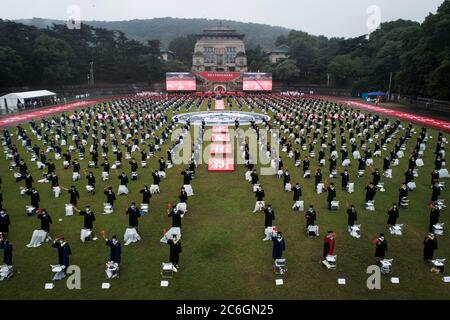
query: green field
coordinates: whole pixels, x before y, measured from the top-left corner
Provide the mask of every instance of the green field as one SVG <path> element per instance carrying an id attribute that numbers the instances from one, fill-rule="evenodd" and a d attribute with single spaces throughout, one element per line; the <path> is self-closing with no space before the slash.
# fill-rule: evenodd
<path id="1" fill-rule="evenodd" d="M 284 234 L 287 248 L 285 256 L 289 270 L 283 286 L 275 286 L 276 277 L 272 269 L 272 242 L 263 242 L 264 214 L 252 214 L 255 198 L 250 184 L 244 180 L 245 167 L 238 165 L 234 173 L 208 173 L 206 164 L 199 166 L 192 184 L 195 195 L 188 200 L 188 212 L 183 221 L 182 253 L 180 257 L 180 270 L 170 282 L 169 287 L 160 287 L 160 264 L 169 258 L 169 248 L 159 242 L 164 229 L 171 227 L 171 220 L 166 213 L 168 202 L 176 202 L 183 180 L 179 172 L 185 166 L 177 166 L 167 171 L 169 177 L 161 182 L 161 193 L 151 199 L 151 213 L 141 218 L 139 232 L 143 240 L 123 248 L 120 279 L 110 280 L 110 290 L 101 289 L 102 282 L 106 282 L 104 265 L 108 257 L 108 249 L 102 240 L 83 244 L 79 238 L 84 219 L 79 216 L 65 217 L 64 204 L 69 202 L 69 196 L 65 192 L 60 199 L 53 199 L 49 185 L 34 183 L 41 196 L 41 207 L 45 207 L 53 218 L 52 236 L 64 234 L 72 249 L 71 263 L 81 267 L 81 290 L 68 290 L 64 281 L 57 282 L 54 290 L 44 290 L 44 284 L 51 281 L 50 264 L 57 264 L 57 252 L 48 243 L 38 248 L 27 248 L 33 230 L 39 227 L 39 219 L 25 215 L 25 205 L 29 205 L 29 198 L 19 196 L 19 188 L 23 183 L 15 183 L 13 173 L 8 170 L 9 163 L 3 156 L 0 165 L 4 205 L 11 218 L 10 239 L 14 246 L 14 265 L 16 273 L 10 280 L 1 282 L 2 299 L 445 299 L 450 298 L 449 284 L 442 281 L 442 276 L 430 273 L 430 267 L 423 263 L 423 240 L 428 231 L 429 201 L 431 197 L 430 176 L 434 166 L 434 151 L 437 134 L 436 130 L 428 129 L 430 138 L 424 158 L 425 166 L 419 169 L 419 176 L 416 180 L 417 189 L 409 195 L 410 207 L 401 211 L 398 223 L 405 223 L 404 234 L 400 237 L 389 236 L 386 224 L 388 207 L 397 200 L 399 187 L 407 167 L 408 157 L 415 144 L 416 136 L 409 140 L 405 156 L 398 167 L 394 167 L 392 180 L 384 179 L 386 192 L 376 194 L 376 212 L 363 211 L 364 193 L 362 189 L 372 177 L 367 172 L 364 178 L 356 178 L 357 165 L 352 159 L 351 181 L 355 182 L 355 193 L 349 195 L 349 202 L 355 204 L 358 211 L 358 224 L 362 224 L 362 238 L 354 239 L 348 235 L 345 202 L 348 195 L 340 190 L 340 179 L 336 179 L 337 195 L 342 207 L 336 212 L 328 212 L 325 194 L 317 195 L 314 188 L 314 179 L 305 180 L 301 170 L 294 167 L 293 160 L 282 154 L 285 166 L 290 169 L 293 184 L 298 181 L 301 185 L 306 208 L 312 203 L 317 211 L 321 237 L 311 240 L 306 235 L 304 213 L 292 212 L 292 193 L 284 193 L 282 181 L 273 176 L 259 176 L 266 193 L 266 203 L 272 204 L 276 214 L 275 224 Z M 157 158 L 151 158 L 146 169 L 139 168 L 140 180 L 129 184 L 130 195 L 118 197 L 112 216 L 101 215 L 105 198 L 101 190 L 110 184 L 117 193 L 119 171 L 111 170 L 111 180 L 106 182 L 101 181 L 101 167 L 93 170 L 97 180 L 97 195 L 87 196 L 84 178 L 76 183 L 81 196 L 79 208 L 90 205 L 96 214 L 95 230 L 106 230 L 107 235 L 117 234 L 123 245 L 123 234 L 129 222 L 124 210 L 132 201 L 141 202 L 139 191 L 144 185 L 152 183 L 151 170 L 158 168 Z M 371 241 L 381 232 L 386 233 L 389 250 L 386 256 L 394 259 L 392 275 L 400 277 L 400 284 L 391 284 L 388 276 L 383 276 L 381 290 L 369 291 L 366 286 L 366 268 L 374 263 L 374 246 Z M 320 264 L 324 235 L 330 229 L 336 231 L 337 270 L 329 271 Z M 450 246 L 447 234 L 438 238 L 439 248 L 435 255 L 436 259 L 450 257 Z M 57 162 L 57 175 L 62 186 L 70 188 L 72 171 L 62 169 L 62 160 Z M 20 145 L 21 152 L 36 182 L 42 174 Z M 166 148 L 172 143 L 168 140 L 159 154 L 166 157 Z M 82 170 L 86 169 L 90 156 L 81 161 Z M 346 278 L 347 284 L 343 286 L 337 284 L 337 278 Z M 382 168 L 382 158 L 374 158 L 376 167 Z M 442 198 L 450 202 L 449 191 L 442 192 Z M 311 159 L 312 173 L 317 167 L 317 159 Z M 128 175 L 131 171 L 127 163 L 123 166 Z M 445 211 L 440 222 L 448 222 Z M 115 160 L 110 150 L 110 162 Z M 323 171 L 328 174 L 328 162 Z"/>

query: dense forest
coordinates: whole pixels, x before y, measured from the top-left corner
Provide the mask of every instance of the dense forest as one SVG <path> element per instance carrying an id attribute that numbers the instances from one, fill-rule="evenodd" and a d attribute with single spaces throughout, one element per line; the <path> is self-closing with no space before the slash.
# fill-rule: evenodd
<path id="1" fill-rule="evenodd" d="M 392 91 L 403 95 L 422 96 L 450 100 L 450 0 L 445 0 L 435 14 L 430 14 L 422 24 L 411 21 L 400 20 L 384 23 L 371 34 L 349 39 L 324 37 L 293 30 L 274 38 L 273 45 L 288 44 L 291 49 L 291 58 L 273 65 L 268 62 L 267 55 L 262 44 L 247 48 L 248 63 L 250 71 L 272 72 L 276 81 L 288 84 L 316 84 L 344 88 L 351 88 L 356 92 L 371 90 L 387 90 L 392 73 Z M 114 83 L 147 82 L 151 83 L 161 81 L 167 71 L 189 71 L 195 42 L 194 32 L 174 33 L 177 37 L 171 39 L 167 46 L 175 55 L 175 60 L 165 62 L 160 59 L 161 39 L 156 31 L 153 39 L 148 39 L 144 42 L 132 39 L 124 32 L 82 24 L 81 30 L 70 30 L 64 25 L 53 25 L 44 29 L 9 21 L 0 21 L 0 87 L 31 85 L 86 84 L 90 61 L 94 61 L 96 81 Z M 245 33 L 245 28 L 237 28 L 241 32 Z"/>
<path id="2" fill-rule="evenodd" d="M 216 27 L 220 24 L 226 27 L 232 28 L 237 30 L 241 33 L 245 34 L 245 40 L 247 48 L 255 48 L 258 44 L 265 49 L 271 49 L 277 37 L 281 35 L 287 35 L 290 30 L 286 28 L 254 23 L 247 23 L 229 20 L 205 19 L 186 19 L 166 17 L 167 18 L 139 19 L 127 21 L 86 21 L 85 24 L 97 28 L 122 31 L 128 38 L 145 43 L 149 40 L 158 39 L 163 47 L 167 48 L 172 40 L 176 37 L 184 37 L 193 34 L 199 33 L 206 28 Z M 29 19 L 16 20 L 16 22 L 41 28 L 46 28 L 55 24 L 64 24 L 65 21 L 35 18 Z"/>

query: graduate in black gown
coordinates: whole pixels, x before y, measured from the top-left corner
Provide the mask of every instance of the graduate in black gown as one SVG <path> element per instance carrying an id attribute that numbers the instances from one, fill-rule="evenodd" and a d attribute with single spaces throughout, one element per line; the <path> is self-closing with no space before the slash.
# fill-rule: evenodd
<path id="1" fill-rule="evenodd" d="M 434 256 L 434 251 L 438 249 L 438 245 L 437 240 L 434 235 L 435 234 L 430 233 L 425 237 L 424 242 L 424 262 L 426 263 L 430 263 Z"/>
<path id="2" fill-rule="evenodd" d="M 150 204 L 150 200 L 152 196 L 150 190 L 146 184 L 144 187 L 145 188 L 140 191 L 141 195 L 142 193 L 143 198 L 142 203 L 145 204 Z"/>
<path id="3" fill-rule="evenodd" d="M 8 266 L 12 266 L 13 262 L 12 260 L 13 258 L 12 251 L 13 253 L 13 247 L 9 240 L 4 237 L 1 237 L 0 240 L 0 249 L 4 251 L 3 258 L 3 263 Z"/>
<path id="4" fill-rule="evenodd" d="M 267 208 L 264 209 L 265 219 L 265 223 L 264 221 L 265 228 L 270 227 L 272 227 L 273 221 L 274 219 L 275 221 L 275 213 L 270 204 L 269 205 L 268 203 Z"/>
<path id="5" fill-rule="evenodd" d="M 350 177 L 349 173 L 347 169 L 346 168 L 342 174 L 341 172 L 342 182 L 341 184 L 342 190 L 346 190 L 347 188 L 347 186 L 349 182 Z"/>
<path id="6" fill-rule="evenodd" d="M 106 194 L 107 200 L 106 198 L 106 203 L 110 204 L 112 207 L 114 204 L 115 199 L 116 201 L 116 196 L 112 189 L 112 187 L 108 187 L 107 190 L 104 191 L 105 196 Z"/>
<path id="7" fill-rule="evenodd" d="M 109 257 L 109 262 L 111 262 L 116 263 L 120 265 L 121 261 L 121 245 L 116 236 L 114 235 L 111 240 L 107 239 L 103 233 L 103 236 L 105 240 L 105 244 L 110 248 Z"/>
<path id="8" fill-rule="evenodd" d="M 347 208 L 348 222 L 348 226 L 351 227 L 355 225 L 355 221 L 357 221 L 357 212 L 354 205 L 350 205 L 352 206 L 348 209 Z"/>
<path id="9" fill-rule="evenodd" d="M 392 227 L 393 226 L 395 226 L 399 217 L 399 210 L 396 203 L 394 203 L 390 209 L 388 211 L 388 219 L 387 224 Z"/>
<path id="10" fill-rule="evenodd" d="M 129 208 L 127 209 L 126 213 L 129 217 L 129 227 L 138 229 L 137 228 L 139 224 L 139 218 L 141 217 L 141 213 L 139 209 L 140 208 L 137 208 L 134 202 L 133 202 Z"/>
<path id="11" fill-rule="evenodd" d="M 8 236 L 10 224 L 11 224 L 9 215 L 7 214 L 5 209 L 0 209 L 0 232 L 3 238 L 7 238 Z"/>
<path id="12" fill-rule="evenodd" d="M 305 214 L 306 222 L 306 229 L 310 226 L 314 226 L 317 218 L 317 214 L 315 210 L 311 204 L 308 210 L 307 210 Z"/>
<path id="13" fill-rule="evenodd" d="M 52 224 L 52 220 L 51 217 L 46 210 L 47 209 L 41 209 L 37 216 L 37 218 L 41 221 L 41 225 L 40 230 L 42 230 L 48 233 L 50 232 L 50 224 Z"/>
<path id="14" fill-rule="evenodd" d="M 284 239 L 281 232 L 277 232 L 277 235 L 274 237 L 272 237 L 273 245 L 272 257 L 274 260 L 281 259 L 282 259 L 283 253 L 284 252 L 286 248 Z"/>
<path id="15" fill-rule="evenodd" d="M 375 254 L 376 260 L 376 262 L 378 266 L 381 266 L 381 262 L 379 262 L 385 258 L 385 254 L 388 249 L 387 246 L 387 242 L 383 233 L 380 233 L 379 237 L 373 241 L 376 246 Z"/>
<path id="16" fill-rule="evenodd" d="M 72 253 L 71 250 L 70 246 L 66 241 L 65 243 L 64 237 L 62 237 L 58 239 L 55 239 L 52 245 L 52 247 L 57 249 L 58 251 L 58 263 L 59 265 L 63 265 L 65 266 L 64 273 L 68 271 L 67 270 L 70 264 L 69 258 Z"/>
<path id="17" fill-rule="evenodd" d="M 170 239 L 168 240 L 168 244 L 170 247 L 170 254 L 169 261 L 176 267 L 174 268 L 179 268 L 179 256 L 182 251 L 181 243 L 179 239 L 178 241 L 175 239 Z"/>
<path id="18" fill-rule="evenodd" d="M 86 206 L 86 209 L 79 212 L 79 215 L 84 217 L 84 229 L 91 230 L 92 232 L 93 228 L 93 222 L 96 221 L 95 215 L 93 211 L 91 210 L 90 206 Z"/>
<path id="19" fill-rule="evenodd" d="M 438 203 L 433 203 L 431 209 L 430 213 L 429 232 L 432 233 L 434 232 L 434 225 L 439 224 L 440 210 L 437 204 Z"/>
<path id="20" fill-rule="evenodd" d="M 176 210 L 173 206 L 173 205 L 169 203 L 168 206 L 168 217 L 171 217 L 172 219 L 172 227 L 177 227 L 181 228 L 181 224 L 182 220 L 181 215 L 184 213 L 180 210 Z"/>

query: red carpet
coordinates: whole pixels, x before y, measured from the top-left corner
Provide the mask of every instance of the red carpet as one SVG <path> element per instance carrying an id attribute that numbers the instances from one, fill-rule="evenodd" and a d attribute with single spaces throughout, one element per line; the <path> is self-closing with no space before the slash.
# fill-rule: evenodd
<path id="1" fill-rule="evenodd" d="M 29 112 L 24 112 L 19 114 L 13 115 L 8 115 L 0 119 L 0 127 L 11 126 L 15 125 L 29 121 L 33 119 L 37 119 L 50 116 L 57 113 L 61 113 L 66 111 L 84 107 L 95 104 L 102 100 L 89 100 L 85 101 L 79 101 L 66 104 L 49 107 L 36 110 Z"/>
<path id="2" fill-rule="evenodd" d="M 450 122 L 447 121 L 429 117 L 417 115 L 412 113 L 389 109 L 390 108 L 376 106 L 369 103 L 346 99 L 326 96 L 325 99 L 331 100 L 354 107 L 367 110 L 369 111 L 383 114 L 387 116 L 396 117 L 400 119 L 417 123 L 421 125 L 429 126 L 443 131 L 450 132 Z"/>
<path id="3" fill-rule="evenodd" d="M 224 101 L 222 100 L 215 100 L 215 110 L 224 110 L 225 108 Z"/>

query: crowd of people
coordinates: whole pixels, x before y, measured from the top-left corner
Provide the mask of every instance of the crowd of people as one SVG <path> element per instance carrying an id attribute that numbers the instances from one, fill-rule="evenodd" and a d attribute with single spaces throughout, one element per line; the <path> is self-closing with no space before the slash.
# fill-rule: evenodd
<path id="1" fill-rule="evenodd" d="M 122 98 L 68 114 L 60 115 L 3 130 L 2 141 L 22 195 L 30 198 L 27 214 L 39 218 L 38 230 L 45 235 L 34 234 L 29 246 L 37 246 L 48 241 L 58 252 L 58 264 L 64 272 L 70 266 L 71 247 L 62 234 L 52 238 L 52 218 L 40 196 L 43 186 L 36 187 L 35 182 L 47 184 L 54 198 L 67 198 L 66 215 L 76 214 L 82 217 L 81 229 L 82 241 L 96 241 L 101 236 L 109 250 L 106 272 L 109 277 L 118 277 L 120 267 L 123 263 L 121 242 L 115 234 L 109 239 L 105 230 L 95 229 L 96 215 L 90 205 L 81 208 L 79 204 L 81 197 L 92 197 L 97 191 L 97 180 L 107 181 L 111 184 L 102 191 L 104 198 L 104 214 L 111 214 L 116 208 L 117 198 L 129 194 L 129 184 L 141 184 L 139 192 L 142 196 L 141 207 L 132 201 L 124 213 L 129 217 L 125 235 L 125 245 L 138 241 L 140 220 L 151 211 L 151 199 L 160 192 L 161 183 L 168 175 L 178 170 L 181 179 L 177 204 L 168 203 L 167 215 L 178 232 L 165 234 L 165 241 L 170 247 L 169 261 L 178 270 L 181 244 L 182 219 L 187 212 L 188 198 L 194 195 L 191 183 L 203 151 L 204 121 L 201 125 L 199 137 L 194 141 L 190 162 L 182 169 L 173 170 L 173 156 L 184 143 L 183 138 L 191 129 L 190 122 L 182 125 L 169 118 L 168 114 L 197 109 L 207 102 L 211 108 L 211 100 L 189 96 L 160 96 Z M 269 159 L 273 170 L 273 184 L 280 184 L 280 192 L 292 192 L 293 211 L 305 212 L 305 233 L 311 239 L 319 236 L 319 211 L 311 203 L 306 211 L 303 188 L 307 179 L 313 179 L 315 191 L 329 212 L 340 210 L 339 194 L 345 194 L 346 214 L 349 236 L 360 238 L 361 210 L 374 211 L 378 192 L 388 191 L 392 196 L 392 205 L 387 212 L 387 230 L 381 230 L 375 241 L 375 262 L 381 266 L 388 250 L 386 232 L 392 235 L 401 235 L 401 213 L 408 205 L 410 196 L 417 187 L 415 181 L 423 162 L 424 155 L 431 147 L 427 128 L 422 127 L 418 133 L 410 123 L 404 127 L 400 121 L 362 112 L 339 104 L 320 99 L 274 95 L 249 95 L 226 99 L 227 104 L 274 116 L 261 124 L 251 123 L 250 127 L 263 155 Z M 276 208 L 266 202 L 266 198 L 277 196 L 265 194 L 258 173 L 258 161 L 241 129 L 240 123 L 235 121 L 236 139 L 247 169 L 245 178 L 251 185 L 256 198 L 254 213 L 264 212 L 264 240 L 272 240 L 272 259 L 281 260 L 286 250 L 286 243 L 281 229 L 274 226 Z M 431 262 L 438 247 L 436 235 L 442 234 L 441 213 L 445 206 L 440 196 L 444 186 L 441 179 L 449 176 L 445 166 L 445 145 L 447 141 L 441 132 L 435 139 L 434 169 L 431 174 L 429 224 L 424 227 L 424 262 Z M 10 219 L 0 192 L 0 249 L 4 249 L 4 264 L 12 268 L 13 247 L 8 239 L 9 231 L 18 232 Z M 336 258 L 336 232 L 330 229 L 325 236 L 321 259 L 328 268 Z M 73 185 L 61 186 L 58 175 L 62 170 L 71 171 Z M 151 159 L 158 159 L 151 173 L 140 179 L 138 170 L 146 168 Z M 397 191 L 387 183 L 394 175 L 405 176 Z M 364 197 L 363 207 L 358 206 L 348 200 L 353 192 Z M 34 162 L 43 174 L 43 179 L 33 177 L 29 168 Z M 183 132 L 174 138 L 170 135 L 180 126 Z M 407 159 L 407 170 L 402 173 L 400 162 Z M 356 162 L 357 175 L 352 176 L 349 169 Z M 369 183 L 364 186 L 360 181 L 367 175 L 371 176 Z M 292 172 L 301 173 L 303 179 L 293 180 Z M 374 166 L 376 158 L 382 159 L 383 167 Z M 413 149 L 408 151 L 406 144 L 413 140 Z M 78 190 L 84 181 L 87 193 Z M 84 158 L 88 158 L 88 165 L 83 168 Z M 112 172 L 120 171 L 120 175 L 112 176 Z M 270 136 L 261 133 L 266 128 Z M 151 178 L 153 183 L 141 182 Z M 286 164 L 290 162 L 294 164 L 290 169 Z M 274 146 L 280 145 L 281 151 Z"/>

